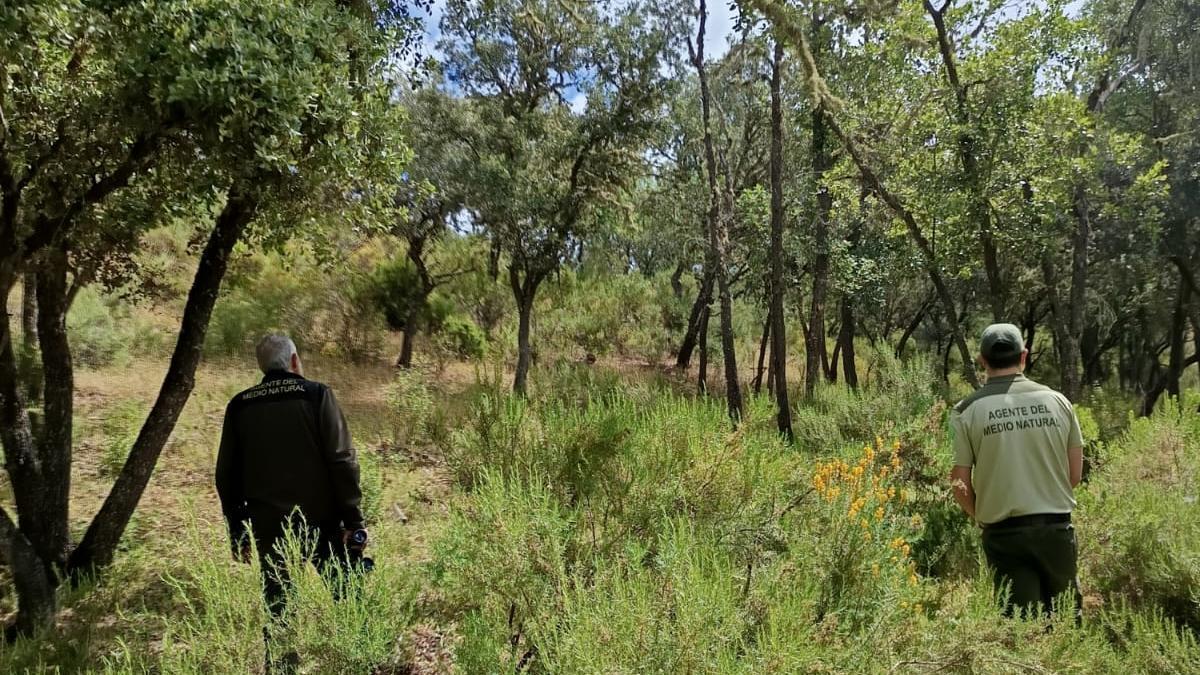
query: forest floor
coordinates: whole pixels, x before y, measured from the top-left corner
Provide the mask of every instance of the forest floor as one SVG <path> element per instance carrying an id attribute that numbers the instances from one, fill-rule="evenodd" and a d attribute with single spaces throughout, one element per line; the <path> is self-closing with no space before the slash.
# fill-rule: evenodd
<path id="1" fill-rule="evenodd" d="M 163 627 L 154 621 L 179 609 L 180 598 L 173 580 L 193 558 L 191 528 L 221 529 L 223 520 L 212 477 L 225 407 L 231 396 L 261 379 L 252 362 L 224 361 L 204 363 L 197 372 L 196 385 L 135 514 L 111 578 L 67 598 L 57 626 L 61 638 L 43 645 L 42 664 L 69 672 L 79 667 L 94 666 L 110 651 L 140 641 L 152 653 Z M 108 493 L 133 434 L 158 391 L 166 364 L 152 361 L 136 361 L 123 366 L 76 372 L 75 452 L 72 476 L 71 527 L 78 537 Z M 450 482 L 443 468 L 426 456 L 411 456 L 380 463 L 382 491 L 376 532 L 405 539 L 403 549 L 411 563 L 425 560 L 429 541 L 446 515 Z M 393 420 L 384 396 L 395 371 L 388 360 L 349 364 L 315 356 L 306 360 L 306 376 L 329 384 L 338 396 L 360 453 L 388 453 Z M 476 379 L 473 365 L 454 362 L 436 377 L 438 394 L 448 406 Z M 423 668 L 412 672 L 441 672 L 449 655 L 439 636 L 420 630 L 412 638 L 426 653 L 412 655 Z M 8 621 L 15 607 L 15 597 L 0 597 L 0 621 Z M 6 482 L 0 485 L 0 500 L 11 509 L 11 491 Z"/>
<path id="2" fill-rule="evenodd" d="M 1157 613 L 1145 626 L 1109 611 L 1139 596 L 1189 622 L 1196 603 L 1182 598 L 1178 580 L 1190 576 L 1198 544 L 1186 533 L 1200 530 L 1169 523 L 1192 522 L 1191 508 L 1195 471 L 1186 459 L 1200 449 L 1200 426 L 1180 426 L 1168 415 L 1110 444 L 1096 444 L 1102 465 L 1111 454 L 1114 470 L 1081 497 L 1082 528 L 1088 536 L 1080 553 L 1092 578 L 1085 585 L 1087 617 L 1098 625 L 1083 642 L 1043 633 L 1037 626 L 1000 624 L 986 601 L 987 589 L 977 583 L 974 557 L 968 554 L 967 569 L 948 572 L 947 579 L 908 583 L 908 570 L 886 584 L 873 581 L 892 549 L 852 546 L 860 586 L 847 587 L 856 594 L 873 592 L 871 610 L 895 623 L 893 636 L 848 632 L 843 644 L 826 634 L 834 629 L 805 615 L 785 635 L 811 633 L 809 638 L 759 645 L 769 661 L 783 662 L 778 654 L 795 645 L 814 648 L 778 672 L 819 669 L 829 672 L 878 672 L 955 670 L 978 672 L 1017 672 L 1001 665 L 1023 649 L 1030 663 L 1063 664 L 1065 672 L 1095 672 L 1095 663 L 1141 664 L 1140 672 L 1159 672 L 1165 662 L 1176 672 L 1195 672 L 1178 660 L 1180 653 L 1200 667 L 1200 648 L 1184 634 L 1176 644 L 1173 629 L 1161 628 Z M 347 614 L 323 614 L 300 628 L 312 656 L 322 653 L 322 630 L 335 642 L 343 625 L 353 627 L 337 666 L 314 666 L 301 672 L 351 672 L 427 674 L 452 672 L 492 672 L 492 666 L 455 664 L 468 657 L 494 665 L 498 648 L 516 663 L 532 652 L 514 636 L 511 646 L 480 642 L 479 628 L 460 623 L 461 611 L 446 612 L 445 584 L 463 586 L 484 610 L 497 612 L 498 630 L 507 636 L 503 615 L 516 605 L 488 606 L 487 591 L 471 587 L 470 569 L 492 568 L 477 578 L 504 588 L 510 573 L 542 574 L 544 540 L 520 528 L 542 526 L 533 514 L 529 526 L 518 521 L 532 503 L 521 492 L 504 493 L 497 504 L 487 502 L 489 491 L 472 495 L 434 447 L 403 442 L 412 426 L 393 398 L 398 379 L 389 359 L 350 364 L 318 355 L 306 359 L 305 376 L 330 384 L 343 407 L 364 467 L 364 491 L 370 475 L 372 554 L 379 563 L 369 601 L 346 609 Z M 102 577 L 62 593 L 63 610 L 53 634 L 0 649 L 0 672 L 244 672 L 262 661 L 258 630 L 257 575 L 227 555 L 225 530 L 212 475 L 227 400 L 261 378 L 250 359 L 206 361 L 198 371 L 194 391 L 164 452 L 112 566 Z M 623 467 L 668 447 L 687 455 L 660 455 L 666 474 L 643 478 L 646 498 L 665 499 L 650 511 L 679 508 L 701 527 L 722 527 L 726 519 L 755 518 L 746 500 L 758 493 L 786 496 L 808 484 L 808 476 L 841 450 L 780 456 L 771 428 L 764 434 L 761 419 L 746 425 L 759 430 L 729 435 L 720 403 L 690 408 L 695 386 L 665 365 L 656 367 L 629 360 L 606 360 L 591 368 L 543 369 L 530 396 L 568 396 L 559 414 L 528 420 L 528 431 L 539 435 L 553 454 L 579 436 L 583 447 L 609 439 L 621 447 Z M 71 526 L 78 537 L 103 501 L 161 382 L 166 360 L 137 360 L 118 366 L 76 370 L 75 464 L 72 477 Z M 940 420 L 946 404 L 940 399 L 892 390 L 878 399 L 846 397 L 839 387 L 821 409 L 798 408 L 797 428 L 831 446 L 860 451 L 862 439 L 840 431 L 836 419 L 872 434 L 904 436 L 907 486 L 928 491 L 926 502 L 911 507 L 931 523 L 926 531 L 969 553 L 977 536 L 933 486 L 922 487 L 923 464 L 946 447 Z M 456 433 L 469 430 L 480 414 L 505 416 L 512 408 L 490 407 L 483 401 L 501 394 L 512 375 L 486 364 L 450 363 L 440 372 L 429 365 L 416 373 L 440 418 L 443 446 L 471 445 Z M 809 551 L 807 538 L 859 542 L 857 522 L 844 521 L 845 504 L 830 495 L 827 504 L 812 505 L 804 512 L 776 511 L 772 495 L 768 509 L 780 522 L 760 533 L 768 537 L 800 537 L 788 545 L 794 551 Z M 837 572 L 842 559 L 800 554 L 770 568 L 787 583 L 759 581 L 764 587 L 737 602 L 747 603 L 736 616 L 753 617 L 754 604 L 786 599 L 807 575 Z M 644 415 L 573 417 L 582 378 L 604 379 L 625 397 L 625 404 L 651 411 Z M 583 642 L 574 666 L 541 666 L 547 672 L 636 672 L 643 646 L 594 664 L 590 655 L 613 638 L 604 617 L 596 644 Z M 678 653 L 650 668 L 663 672 L 718 672 L 694 645 L 716 648 L 727 632 L 686 634 L 682 626 L 667 628 L 682 635 Z M 962 651 L 962 641 L 942 639 L 947 630 L 965 635 L 987 629 L 987 647 Z M 7 579 L 0 579 L 0 620 L 10 620 L 16 602 Z M 674 621 L 675 612 L 685 612 L 688 599 L 708 596 L 681 592 L 655 621 Z M 476 448 L 484 465 L 501 466 L 505 440 L 491 439 L 499 445 Z M 929 616 L 916 615 L 897 600 L 907 594 L 929 600 Z M 481 548 L 472 549 L 471 539 L 485 537 L 493 526 L 514 528 Z M 893 421 L 902 417 L 890 403 L 917 411 L 904 432 Z M 1115 519 L 1144 522 L 1148 517 L 1162 524 L 1136 529 L 1106 524 Z M 1141 533 L 1158 544 L 1151 556 L 1140 539 L 1123 541 L 1121 532 Z M 904 526 L 880 524 L 880 542 L 905 533 Z M 1133 633 L 1126 648 L 1109 636 L 1126 624 Z M 494 508 L 513 508 L 516 520 L 491 522 Z M 11 509 L 10 487 L 0 482 L 0 503 Z M 718 589 L 736 567 L 704 582 Z M 812 580 L 813 602 L 819 601 L 826 582 Z M 243 621 L 242 628 L 221 633 L 220 622 Z M 803 564 L 813 568 L 797 579 L 785 575 Z M 655 580 L 646 597 L 663 600 L 655 589 L 668 582 Z M 1162 546 L 1163 527 L 1172 530 L 1172 545 Z M 727 672 L 760 672 L 750 655 L 746 669 Z M 1097 646 L 1115 651 L 1090 660 Z M 571 653 L 559 643 L 559 653 L 544 655 L 547 660 Z M 591 523 L 585 510 L 578 511 L 578 524 Z M 353 658 L 370 652 L 367 668 Z M 907 522 L 909 511 L 897 512 L 895 522 Z M 605 435 L 610 422 L 620 427 L 611 438 Z M 586 596 L 589 603 L 603 603 L 602 594 Z M 1136 452 L 1137 461 L 1120 460 L 1125 452 Z M 378 610 L 376 619 L 352 614 Z M 451 566 L 449 581 L 434 581 Z M 765 401 L 751 402 L 761 417 Z M 649 527 L 664 516 L 649 514 Z M 862 653 L 839 661 L 852 648 Z M 538 444 L 530 437 L 520 436 L 520 443 Z M 587 622 L 575 615 L 575 630 Z M 668 534 L 658 533 L 658 542 L 670 541 Z M 629 519 L 640 506 L 631 501 Z M 686 574 L 670 583 L 685 584 Z M 396 609 L 405 602 L 416 610 Z M 932 455 L 915 454 L 921 446 Z M 232 587 L 223 597 L 221 584 Z"/>

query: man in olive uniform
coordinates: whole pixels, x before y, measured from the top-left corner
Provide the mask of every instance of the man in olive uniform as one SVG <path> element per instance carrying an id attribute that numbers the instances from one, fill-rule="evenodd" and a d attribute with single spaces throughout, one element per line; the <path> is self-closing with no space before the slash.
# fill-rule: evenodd
<path id="1" fill-rule="evenodd" d="M 278 615 L 283 608 L 287 580 L 282 577 L 282 555 L 276 546 L 288 530 L 317 539 L 312 561 L 321 568 L 345 555 L 347 538 L 364 527 L 358 466 L 345 419 L 329 386 L 305 379 L 294 342 L 284 335 L 268 335 L 257 345 L 256 356 L 264 377 L 260 383 L 236 395 L 227 406 L 216 466 L 216 486 L 229 529 L 234 557 L 248 562 L 252 532 L 262 566 L 265 599 L 272 614 Z"/>
<path id="2" fill-rule="evenodd" d="M 1082 436 L 1072 404 L 1061 394 L 1023 376 L 1027 355 L 1021 331 L 1011 323 L 987 326 L 981 337 L 980 360 L 987 373 L 986 385 L 955 405 L 950 417 L 954 435 L 954 466 L 951 475 L 955 498 L 964 511 L 983 527 L 982 544 L 998 590 L 1008 588 L 1007 612 L 1051 611 L 1055 597 L 1071 590 L 1077 613 L 1081 604 L 1076 575 L 1077 546 L 1070 515 L 1075 506 L 1073 490 L 1082 477 Z"/>

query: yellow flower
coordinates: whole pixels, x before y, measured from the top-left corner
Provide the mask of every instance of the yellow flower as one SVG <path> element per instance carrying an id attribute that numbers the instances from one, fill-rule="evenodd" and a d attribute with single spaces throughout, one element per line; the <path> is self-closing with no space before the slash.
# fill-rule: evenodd
<path id="1" fill-rule="evenodd" d="M 919 584 L 919 580 L 916 574 L 910 573 L 909 580 L 910 585 L 915 587 Z"/>
<path id="2" fill-rule="evenodd" d="M 895 487 L 889 487 L 888 491 L 887 492 L 887 496 L 890 500 L 890 498 L 894 498 L 896 495 L 896 491 Z"/>
<path id="3" fill-rule="evenodd" d="M 878 563 L 874 563 L 872 566 L 872 576 L 877 578 L 880 574 L 880 568 Z"/>
<path id="4" fill-rule="evenodd" d="M 899 451 L 901 447 L 901 443 L 899 439 L 895 439 L 892 446 L 893 450 L 893 451 L 897 452 Z"/>
<path id="5" fill-rule="evenodd" d="M 878 448 L 882 449 L 884 444 L 883 440 L 881 436 L 876 436 L 875 443 L 877 448 Z"/>
<path id="6" fill-rule="evenodd" d="M 862 528 L 862 529 L 867 530 L 869 527 L 869 522 L 867 519 L 863 518 L 861 519 L 860 520 L 860 524 Z"/>
<path id="7" fill-rule="evenodd" d="M 901 548 L 902 553 L 907 557 L 910 553 L 910 547 L 906 542 Z"/>
<path id="8" fill-rule="evenodd" d="M 883 507 L 877 507 L 875 511 L 875 520 L 879 521 L 883 520 L 884 516 L 884 511 Z"/>

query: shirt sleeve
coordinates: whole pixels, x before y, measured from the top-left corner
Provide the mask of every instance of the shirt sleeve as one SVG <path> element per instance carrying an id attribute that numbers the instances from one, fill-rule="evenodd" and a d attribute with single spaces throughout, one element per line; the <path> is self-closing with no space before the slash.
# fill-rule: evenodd
<path id="1" fill-rule="evenodd" d="M 215 470 L 215 483 L 222 509 L 229 531 L 232 546 L 238 547 L 246 533 L 246 522 L 248 515 L 245 500 L 241 461 L 238 455 L 238 447 L 234 422 L 233 405 L 226 408 Z"/>
<path id="2" fill-rule="evenodd" d="M 361 529 L 364 525 L 364 519 L 361 508 L 360 470 L 345 419 L 331 389 L 325 389 L 320 408 L 320 426 L 327 467 L 329 471 L 335 497 L 344 529 L 350 530 Z"/>
<path id="3" fill-rule="evenodd" d="M 975 463 L 975 454 L 965 421 L 961 413 L 953 409 L 950 414 L 950 424 L 953 438 L 954 466 L 972 467 Z"/>

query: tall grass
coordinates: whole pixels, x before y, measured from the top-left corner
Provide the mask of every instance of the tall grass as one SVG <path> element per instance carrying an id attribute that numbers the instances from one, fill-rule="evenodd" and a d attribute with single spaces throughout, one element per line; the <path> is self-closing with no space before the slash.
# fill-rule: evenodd
<path id="1" fill-rule="evenodd" d="M 797 406 L 807 425 L 802 442 L 789 447 L 776 435 L 770 400 L 752 397 L 740 427 L 731 430 L 722 402 L 672 393 L 669 387 L 620 379 L 602 370 L 572 366 L 539 369 L 527 400 L 504 393 L 502 377 L 481 378 L 468 403 L 443 419 L 451 431 L 431 437 L 449 487 L 446 506 L 430 505 L 420 530 L 389 518 L 382 505 L 402 460 L 365 463 L 377 571 L 363 578 L 321 574 L 300 560 L 301 541 L 288 545 L 292 585 L 287 613 L 272 623 L 263 608 L 257 566 L 231 561 L 222 524 L 190 515 L 178 541 L 157 560 L 134 541 L 110 575 L 64 596 L 64 602 L 93 633 L 62 633 L 0 647 L 0 670 L 7 672 L 259 672 L 265 655 L 262 628 L 269 625 L 273 653 L 296 652 L 306 673 L 444 672 L 451 667 L 428 647 L 452 651 L 453 670 L 462 673 L 904 673 L 927 672 L 1038 673 L 1200 673 L 1200 572 L 1196 552 L 1200 550 L 1200 424 L 1193 399 L 1131 424 L 1123 432 L 1091 430 L 1088 440 L 1109 434 L 1079 496 L 1082 585 L 1087 600 L 1084 623 L 1076 628 L 1065 611 L 1052 621 L 1003 618 L 978 551 L 978 533 L 953 504 L 945 478 L 951 461 L 946 426 L 947 409 L 921 362 L 874 361 L 870 381 L 857 392 L 821 387 L 817 399 Z M 418 383 L 393 388 L 393 411 L 439 407 Z M 121 593 L 124 588 L 160 588 L 157 600 L 137 603 Z"/>

